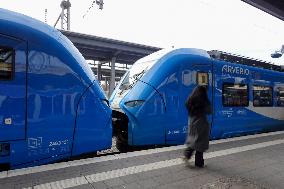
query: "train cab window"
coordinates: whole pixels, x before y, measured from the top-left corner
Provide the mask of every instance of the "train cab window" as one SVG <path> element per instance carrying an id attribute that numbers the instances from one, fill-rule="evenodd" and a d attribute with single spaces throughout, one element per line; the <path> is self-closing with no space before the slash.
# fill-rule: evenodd
<path id="1" fill-rule="evenodd" d="M 277 102 L 277 106 L 279 106 L 284 107 L 284 87 L 279 87 L 278 89 L 277 87 L 277 92 L 276 96 Z"/>
<path id="2" fill-rule="evenodd" d="M 14 52 L 13 49 L 8 48 L 0 47 L 0 80 L 8 80 L 12 79 L 13 67 L 14 56 Z"/>
<path id="3" fill-rule="evenodd" d="M 272 87 L 262 86 L 253 86 L 253 105 L 256 106 L 272 106 L 273 104 Z"/>
<path id="4" fill-rule="evenodd" d="M 223 85 L 222 98 L 223 106 L 227 106 L 225 107 L 232 106 L 248 106 L 248 86 L 245 84 L 244 84 L 225 83 Z"/>
<path id="5" fill-rule="evenodd" d="M 208 73 L 204 72 L 198 72 L 197 75 L 197 84 L 199 85 L 208 86 Z"/>

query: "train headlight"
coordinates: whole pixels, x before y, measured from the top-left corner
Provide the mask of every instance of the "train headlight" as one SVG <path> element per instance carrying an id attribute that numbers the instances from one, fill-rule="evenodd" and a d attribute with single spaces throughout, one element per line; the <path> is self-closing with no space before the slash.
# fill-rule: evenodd
<path id="1" fill-rule="evenodd" d="M 135 100 L 126 102 L 125 101 L 125 105 L 128 107 L 132 107 L 141 106 L 144 102 L 144 100 Z"/>
<path id="2" fill-rule="evenodd" d="M 110 107 L 109 102 L 107 99 L 101 99 L 101 100 L 103 103 L 104 104 L 109 107 Z"/>

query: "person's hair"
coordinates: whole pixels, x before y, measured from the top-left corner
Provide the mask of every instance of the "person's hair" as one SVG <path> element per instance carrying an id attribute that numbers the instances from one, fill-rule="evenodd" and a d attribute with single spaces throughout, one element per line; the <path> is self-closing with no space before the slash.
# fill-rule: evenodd
<path id="1" fill-rule="evenodd" d="M 192 116 L 201 115 L 205 113 L 205 110 L 208 105 L 210 105 L 210 102 L 207 96 L 207 90 L 205 86 L 199 86 L 195 87 L 191 94 L 188 98 L 186 102 L 186 106 L 188 110 L 190 116 Z"/>

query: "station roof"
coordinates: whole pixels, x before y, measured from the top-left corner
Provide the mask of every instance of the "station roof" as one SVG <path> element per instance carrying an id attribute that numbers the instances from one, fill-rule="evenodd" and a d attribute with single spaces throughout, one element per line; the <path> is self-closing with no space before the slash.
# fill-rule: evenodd
<path id="1" fill-rule="evenodd" d="M 161 49 L 158 47 L 148 46 L 140 44 L 127 42 L 123 41 L 100 37 L 91 35 L 74 32 L 66 31 L 62 30 L 61 32 L 73 43 L 87 60 L 96 60 L 104 62 L 110 62 L 113 57 L 116 57 L 116 62 L 124 64 L 129 64 L 131 65 L 137 60 Z M 241 0 L 246 3 L 247 3 L 284 21 L 284 1 L 272 0 Z M 110 69 L 102 69 L 102 74 L 109 76 L 110 74 Z M 124 71 L 122 71 L 116 74 L 123 75 Z M 96 68 L 92 71 L 96 72 Z"/>
<path id="2" fill-rule="evenodd" d="M 158 47 L 149 46 L 117 40 L 106 38 L 90 35 L 74 32 L 66 31 L 62 30 L 61 32 L 67 37 L 69 38 L 87 60 L 97 60 L 101 61 L 110 62 L 113 57 L 116 57 L 116 62 L 126 64 L 133 64 L 137 60 L 145 56 L 162 49 Z M 284 1 L 272 0 L 241 0 L 272 15 L 284 21 Z"/>
<path id="3" fill-rule="evenodd" d="M 106 38 L 90 35 L 79 33 L 61 30 L 62 33 L 71 41 L 87 60 L 94 60 L 110 62 L 113 57 L 116 57 L 116 62 L 124 64 L 133 64 L 137 60 L 161 49 L 161 48 L 139 44 L 133 43 L 117 40 Z"/>
<path id="4" fill-rule="evenodd" d="M 278 18 L 284 21 L 284 1 L 280 0 L 241 0 L 253 6 Z"/>

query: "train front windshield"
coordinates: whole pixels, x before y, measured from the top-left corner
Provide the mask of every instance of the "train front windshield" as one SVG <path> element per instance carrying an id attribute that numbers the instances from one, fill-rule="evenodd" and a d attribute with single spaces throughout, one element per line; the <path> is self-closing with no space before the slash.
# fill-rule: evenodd
<path id="1" fill-rule="evenodd" d="M 110 98 L 110 100 L 111 108 L 117 110 L 117 111 L 121 111 L 119 105 L 119 104 L 123 97 L 130 91 L 140 78 L 142 78 L 145 73 L 157 62 L 157 59 L 153 60 L 143 61 L 142 59 L 140 60 L 139 60 L 127 71 L 120 84 L 119 84 L 114 92 Z"/>
<path id="2" fill-rule="evenodd" d="M 121 83 L 119 87 L 120 91 L 121 89 L 122 91 L 131 89 L 142 76 L 155 64 L 156 60 L 150 60 L 152 61 L 140 62 L 136 62 L 129 70 L 126 74 L 126 75 Z"/>

